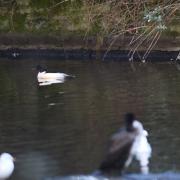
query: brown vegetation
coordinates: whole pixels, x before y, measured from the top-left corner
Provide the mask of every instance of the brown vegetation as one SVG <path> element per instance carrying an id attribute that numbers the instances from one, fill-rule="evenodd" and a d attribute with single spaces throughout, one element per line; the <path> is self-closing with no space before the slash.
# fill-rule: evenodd
<path id="1" fill-rule="evenodd" d="M 91 36 L 95 36 L 97 40 L 97 48 L 101 47 L 105 39 L 108 39 L 109 45 L 107 49 L 107 53 L 110 50 L 118 38 L 127 35 L 132 37 L 129 43 L 129 60 L 133 60 L 134 54 L 143 47 L 146 47 L 146 51 L 141 58 L 143 62 L 165 31 L 167 33 L 169 28 L 174 26 L 179 20 L 179 14 L 180 4 L 179 0 L 149 0 L 145 1 L 141 0 L 38 0 L 40 1 L 32 0 L 0 0 L 0 32 L 9 32 L 18 33 L 20 32 L 34 34 L 55 34 L 61 36 L 75 36 L 79 35 L 85 39 Z M 179 28 L 176 24 L 177 30 Z"/>
<path id="2" fill-rule="evenodd" d="M 101 43 L 104 36 L 111 38 L 111 42 L 108 50 L 110 50 L 112 46 L 118 38 L 118 37 L 124 35 L 128 35 L 126 34 L 133 36 L 129 44 L 130 48 L 129 56 L 132 61 L 135 54 L 143 45 L 148 48 L 142 57 L 139 58 L 144 62 L 150 52 L 156 44 L 162 34 L 178 16 L 178 11 L 180 8 L 180 2 L 177 0 L 162 1 L 164 0 L 157 1 L 149 0 L 150 1 L 134 0 L 131 1 L 127 0 L 124 1 L 112 0 L 97 1 L 93 0 L 84 0 L 84 5 L 87 9 L 87 17 L 89 24 L 89 29 L 94 26 L 99 26 L 98 36 Z"/>

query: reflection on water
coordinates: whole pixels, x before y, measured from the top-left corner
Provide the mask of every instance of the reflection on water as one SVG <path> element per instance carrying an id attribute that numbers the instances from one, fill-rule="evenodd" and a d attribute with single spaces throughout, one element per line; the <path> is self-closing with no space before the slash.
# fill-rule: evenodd
<path id="1" fill-rule="evenodd" d="M 54 84 L 63 83 L 66 81 L 64 80 L 49 80 L 51 81 L 44 80 L 40 80 L 42 81 L 38 81 L 40 87 L 41 86 L 45 86 Z"/>
<path id="2" fill-rule="evenodd" d="M 104 155 L 109 136 L 121 126 L 123 113 L 131 111 L 135 112 L 150 134 L 149 139 L 153 149 L 153 155 L 150 164 L 150 168 L 152 172 L 175 171 L 180 171 L 180 151 L 178 150 L 180 147 L 180 125 L 179 121 L 180 113 L 180 73 L 175 65 L 167 63 L 146 64 L 136 63 L 132 64 L 116 62 L 90 62 L 80 61 L 36 60 L 5 60 L 1 59 L 0 74 L 0 137 L 0 142 L 1 152 L 9 152 L 15 155 L 17 159 L 14 175 L 10 179 L 17 180 L 37 180 L 47 177 L 90 173 L 96 169 Z M 38 63 L 44 65 L 55 71 L 60 71 L 70 74 L 76 75 L 76 78 L 60 84 L 53 84 L 50 86 L 38 86 L 36 71 L 34 69 Z M 137 172 L 140 170 L 135 162 L 128 170 L 128 172 Z"/>

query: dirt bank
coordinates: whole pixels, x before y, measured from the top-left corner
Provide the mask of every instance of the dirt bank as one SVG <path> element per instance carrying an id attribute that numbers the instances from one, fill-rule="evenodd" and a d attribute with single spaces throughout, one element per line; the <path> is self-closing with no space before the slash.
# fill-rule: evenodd
<path id="1" fill-rule="evenodd" d="M 53 36 L 42 35 L 8 34 L 0 34 L 0 57 L 15 58 L 15 59 L 24 58 L 47 58 L 70 59 L 82 59 L 89 60 L 87 59 L 95 60 L 93 59 L 114 60 L 129 60 L 128 53 L 130 49 L 129 43 L 132 37 L 119 37 L 110 48 L 111 40 L 107 38 L 100 42 L 94 37 L 90 37 L 86 38 L 82 37 L 63 37 L 52 35 Z M 156 61 L 158 60 L 163 61 L 175 60 L 177 57 L 180 50 L 180 37 L 162 37 L 147 58 L 147 60 Z M 144 52 L 146 51 L 148 47 L 144 46 L 139 48 L 139 52 L 134 54 L 134 60 L 140 59 L 140 55 L 142 57 Z"/>
<path id="2" fill-rule="evenodd" d="M 19 34 L 0 34 L 0 48 L 1 50 L 6 49 L 16 48 L 21 49 L 66 49 L 64 50 L 75 49 L 106 50 L 110 47 L 111 39 L 105 38 L 102 44 L 102 40 L 101 43 L 94 37 L 82 37 L 78 36 L 74 37 L 63 37 L 63 38 L 57 35 L 39 35 Z M 153 50 L 170 51 L 179 51 L 180 49 L 180 37 L 162 37 L 154 48 Z M 129 50 L 129 44 L 131 40 L 131 37 L 119 37 L 114 43 L 111 48 L 111 50 Z M 139 50 L 145 50 L 148 48 L 144 46 Z"/>

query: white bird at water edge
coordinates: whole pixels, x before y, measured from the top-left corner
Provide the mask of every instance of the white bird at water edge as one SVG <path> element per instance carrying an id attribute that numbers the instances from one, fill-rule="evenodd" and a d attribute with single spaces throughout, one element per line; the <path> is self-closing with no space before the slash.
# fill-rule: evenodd
<path id="1" fill-rule="evenodd" d="M 14 162 L 15 160 L 11 154 L 7 153 L 2 153 L 0 156 L 0 180 L 4 180 L 10 177 L 14 170 Z"/>

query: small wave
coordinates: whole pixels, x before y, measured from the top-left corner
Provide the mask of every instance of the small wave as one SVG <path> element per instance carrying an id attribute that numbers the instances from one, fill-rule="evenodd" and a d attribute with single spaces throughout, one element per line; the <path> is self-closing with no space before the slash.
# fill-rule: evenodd
<path id="1" fill-rule="evenodd" d="M 124 175 L 120 177 L 108 177 L 100 176 L 82 175 L 67 176 L 51 177 L 43 179 L 45 180 L 180 180 L 180 173 L 171 172 L 167 171 L 169 172 L 160 173 L 156 173 L 158 174 L 152 173 L 147 175 L 137 174 L 130 174 Z"/>
<path id="2" fill-rule="evenodd" d="M 43 179 L 46 180 L 110 180 L 108 178 L 104 177 L 99 177 L 87 175 L 76 175 L 72 176 L 68 176 L 54 177 Z"/>
<path id="3" fill-rule="evenodd" d="M 137 174 L 131 174 L 123 176 L 123 178 L 126 178 L 123 180 L 180 180 L 180 173 L 179 173 L 168 171 L 169 172 L 160 173 L 154 174 L 156 173 L 151 173 L 147 175 Z"/>

